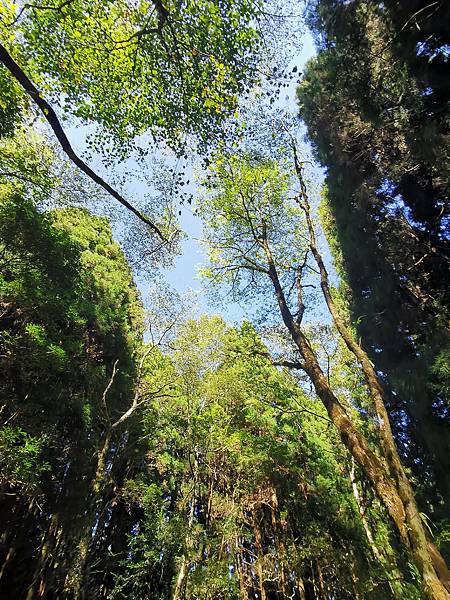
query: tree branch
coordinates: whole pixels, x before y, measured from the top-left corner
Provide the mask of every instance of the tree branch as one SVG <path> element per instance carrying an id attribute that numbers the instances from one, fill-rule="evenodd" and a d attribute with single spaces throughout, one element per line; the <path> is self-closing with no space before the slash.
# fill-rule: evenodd
<path id="1" fill-rule="evenodd" d="M 252 349 L 249 353 L 251 357 L 252 356 L 261 356 L 265 358 L 274 366 L 280 366 L 285 367 L 291 369 L 304 370 L 304 365 L 301 361 L 279 360 L 273 360 L 271 354 L 267 351 L 261 351 L 256 349 Z"/>
<path id="2" fill-rule="evenodd" d="M 43 98 L 38 90 L 21 68 L 14 60 L 4 46 L 0 44 L 0 61 L 20 84 L 26 92 L 39 108 L 55 134 L 63 150 L 74 164 L 92 180 L 99 185 L 125 207 L 145 223 L 163 240 L 166 240 L 158 226 L 153 223 L 150 219 L 131 204 L 95 172 L 76 154 L 71 145 L 54 110 L 48 102 Z"/>
<path id="3" fill-rule="evenodd" d="M 30 177 L 28 177 L 25 175 L 13 172 L 0 172 L 0 177 L 10 178 L 14 178 L 19 180 L 41 188 L 44 192 L 47 188 L 41 183 L 37 181 L 35 181 Z"/>
<path id="4" fill-rule="evenodd" d="M 306 251 L 304 259 L 302 264 L 298 267 L 296 275 L 297 299 L 298 310 L 297 317 L 297 324 L 300 325 L 302 321 L 305 310 L 305 305 L 303 301 L 303 288 L 302 281 L 303 271 L 307 263 L 308 251 Z"/>
<path id="5" fill-rule="evenodd" d="M 73 2 L 73 0 L 65 0 L 59 6 L 40 5 L 28 3 L 24 4 L 13 21 L 9 23 L 5 23 L 6 27 L 11 27 L 15 25 L 20 19 L 25 10 L 30 9 L 28 8 L 39 10 L 47 10 L 58 11 L 62 12 L 62 9 Z"/>
<path id="6" fill-rule="evenodd" d="M 113 365 L 112 373 L 107 385 L 102 395 L 102 403 L 105 414 L 105 416 L 109 424 L 111 421 L 108 408 L 106 399 L 107 395 L 113 384 L 117 371 L 118 359 L 116 359 Z"/>

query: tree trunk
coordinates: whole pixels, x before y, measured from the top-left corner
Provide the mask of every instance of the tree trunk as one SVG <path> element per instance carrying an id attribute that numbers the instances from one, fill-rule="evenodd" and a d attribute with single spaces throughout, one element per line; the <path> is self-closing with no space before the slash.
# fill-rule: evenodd
<path id="1" fill-rule="evenodd" d="M 315 231 L 311 216 L 311 212 L 306 188 L 301 167 L 295 151 L 294 157 L 297 173 L 301 187 L 300 204 L 305 213 L 310 241 L 310 248 L 320 272 L 322 293 L 337 330 L 347 347 L 357 360 L 363 371 L 367 387 L 377 414 L 379 439 L 384 458 L 389 472 L 397 489 L 398 495 L 404 507 L 406 529 L 409 537 L 408 544 L 423 577 L 425 589 L 434 589 L 439 593 L 444 592 L 444 585 L 450 592 L 450 574 L 441 555 L 428 539 L 421 519 L 412 488 L 403 467 L 392 432 L 388 413 L 386 409 L 386 401 L 384 391 L 369 357 L 362 347 L 357 343 L 334 301 L 331 292 L 327 270 L 317 245 Z"/>
<path id="2" fill-rule="evenodd" d="M 194 522 L 196 503 L 196 489 L 198 465 L 197 455 L 195 454 L 193 469 L 193 479 L 194 481 L 192 498 L 189 512 L 189 516 L 187 526 L 187 532 L 185 540 L 185 550 L 181 558 L 180 566 L 174 588 L 172 598 L 172 600 L 182 600 L 185 596 L 188 575 L 190 564 L 188 553 L 192 547 L 191 532 Z"/>
<path id="3" fill-rule="evenodd" d="M 280 590 L 283 597 L 289 598 L 292 593 L 292 587 L 289 583 L 289 576 L 287 572 L 286 565 L 287 555 L 284 542 L 284 532 L 278 517 L 278 496 L 275 488 L 272 488 L 271 501 L 271 520 L 275 544 L 277 552 L 278 564 L 280 576 Z"/>
<path id="4" fill-rule="evenodd" d="M 10 563 L 13 559 L 15 554 L 15 548 L 13 547 L 9 547 L 7 554 L 0 570 L 0 580 L 1 580 L 4 574 Z"/>
<path id="5" fill-rule="evenodd" d="M 354 600 L 361 600 L 361 597 L 358 590 L 358 578 L 356 572 L 355 563 L 353 563 L 352 570 L 352 583 L 354 598 Z"/>
<path id="6" fill-rule="evenodd" d="M 307 596 L 306 597 L 306 592 L 305 585 L 302 578 L 298 576 L 297 581 L 297 590 L 299 594 L 300 598 L 300 600 L 306 600 Z"/>
<path id="7" fill-rule="evenodd" d="M 374 558 L 381 563 L 383 563 L 383 558 L 378 548 L 375 543 L 371 529 L 365 515 L 364 507 L 363 507 L 356 480 L 355 475 L 355 464 L 352 456 L 352 465 L 349 474 L 353 495 L 355 499 L 357 505 L 364 531 L 366 535 L 367 540 Z"/>
<path id="8" fill-rule="evenodd" d="M 45 575 L 45 571 L 52 556 L 52 552 L 56 539 L 56 535 L 59 523 L 59 517 L 56 512 L 52 517 L 42 540 L 38 561 L 38 565 L 35 572 L 32 583 L 28 589 L 25 600 L 32 600 L 36 598 L 40 598 L 44 596 L 46 591 L 47 583 Z"/>
<path id="9" fill-rule="evenodd" d="M 448 583 L 445 571 L 445 563 L 436 550 L 437 556 L 432 557 L 430 552 L 433 546 L 427 542 L 420 515 L 414 500 L 410 498 L 408 494 L 400 494 L 404 489 L 404 485 L 397 486 L 390 476 L 383 464 L 370 448 L 367 440 L 356 428 L 347 415 L 344 409 L 332 392 L 325 377 L 309 344 L 303 334 L 299 334 L 297 338 L 305 364 L 305 370 L 312 380 L 317 394 L 324 404 L 331 419 L 339 431 L 341 439 L 364 472 L 393 521 L 405 547 L 412 557 L 422 576 L 424 589 L 431 600 L 447 600 L 450 596 L 443 585 Z M 441 559 L 443 566 L 435 570 L 433 563 L 438 566 Z M 438 576 L 442 575 L 442 582 Z"/>
<path id="10" fill-rule="evenodd" d="M 344 408 L 334 394 L 311 346 L 300 325 L 295 321 L 286 301 L 268 242 L 264 240 L 263 246 L 269 265 L 269 272 L 283 321 L 303 359 L 303 368 L 311 380 L 318 396 L 324 405 L 331 420 L 338 430 L 342 441 L 361 468 L 392 519 L 404 546 L 413 559 L 421 575 L 424 589 L 429 598 L 435 600 L 447 600 L 450 596 L 445 587 L 448 582 L 445 563 L 438 551 L 428 544 L 423 526 L 414 499 L 408 492 L 404 479 L 395 482 L 383 463 L 371 449 L 367 440 L 358 430 L 348 416 Z"/>
<path id="11" fill-rule="evenodd" d="M 84 600 L 86 597 L 86 591 L 88 583 L 88 567 L 89 547 L 91 542 L 93 525 L 96 511 L 105 480 L 106 467 L 106 463 L 112 435 L 112 430 L 109 428 L 97 453 L 97 462 L 95 474 L 91 484 L 91 492 L 90 496 L 87 500 L 89 506 L 87 512 L 85 522 L 80 535 L 73 560 L 65 581 L 64 590 L 70 594 L 76 600 Z"/>
<path id="12" fill-rule="evenodd" d="M 235 567 L 238 578 L 239 584 L 239 600 L 248 600 L 249 596 L 247 584 L 247 578 L 244 549 L 243 546 L 243 541 L 237 534 L 234 541 L 235 549 Z"/>
<path id="13" fill-rule="evenodd" d="M 318 584 L 320 596 L 322 600 L 326 600 L 327 598 L 323 576 L 322 570 L 319 559 L 316 559 L 317 570 L 318 576 Z"/>
<path id="14" fill-rule="evenodd" d="M 172 600 L 184 600 L 187 580 L 188 561 L 185 555 L 182 555 L 181 562 L 172 598 Z"/>
<path id="15" fill-rule="evenodd" d="M 265 588 L 264 573 L 264 559 L 262 539 L 257 512 L 258 512 L 256 506 L 253 510 L 253 527 L 255 538 L 255 546 L 257 551 L 257 555 L 256 562 L 255 566 L 258 579 L 258 583 L 260 595 L 261 600 L 267 600 L 267 596 Z"/>

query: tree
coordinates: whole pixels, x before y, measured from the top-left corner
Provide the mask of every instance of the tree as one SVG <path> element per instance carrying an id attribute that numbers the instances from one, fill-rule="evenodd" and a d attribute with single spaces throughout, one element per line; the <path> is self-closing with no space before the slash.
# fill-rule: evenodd
<path id="1" fill-rule="evenodd" d="M 113 596 L 119 598 L 143 595 L 150 597 L 217 598 L 286 597 L 307 592 L 315 597 L 326 591 L 350 599 L 355 591 L 378 584 L 376 574 L 367 575 L 367 550 L 348 479 L 338 465 L 348 457 L 333 450 L 334 436 L 324 410 L 312 397 L 308 399 L 289 373 L 272 365 L 266 349 L 252 326 L 245 322 L 239 330 L 227 328 L 220 318 L 203 316 L 182 325 L 171 342 L 172 350 L 166 358 L 167 364 L 178 376 L 173 393 L 145 408 L 144 429 L 147 451 L 147 467 L 135 478 L 125 482 L 122 494 L 137 518 L 130 526 L 129 542 Z M 315 413 L 302 408 L 307 404 L 314 405 Z M 259 349 L 260 355 L 249 352 L 249 348 Z"/>
<path id="2" fill-rule="evenodd" d="M 307 373 L 344 443 L 360 466 L 392 519 L 406 550 L 410 553 L 422 576 L 424 589 L 430 598 L 445 598 L 447 579 L 445 563 L 435 548 L 427 541 L 426 532 L 415 504 L 413 493 L 399 461 L 388 423 L 380 423 L 382 460 L 375 454 L 366 438 L 357 428 L 332 390 L 302 325 L 305 308 L 303 297 L 304 275 L 308 268 L 307 255 L 310 249 L 320 269 L 322 289 L 334 317 L 324 266 L 315 243 L 304 183 L 297 158 L 295 162 L 300 180 L 299 202 L 306 214 L 309 235 L 306 246 L 297 242 L 303 234 L 292 218 L 294 210 L 287 199 L 288 176 L 275 162 L 249 156 L 241 156 L 219 157 L 212 171 L 213 182 L 208 185 L 210 192 L 200 207 L 206 226 L 206 238 L 212 267 L 203 273 L 220 284 L 230 283 L 234 292 L 245 297 L 247 290 L 257 288 L 261 281 L 271 284 L 281 317 L 301 357 L 299 366 Z M 374 394 L 380 394 L 381 386 L 372 384 L 374 373 L 365 368 L 365 374 L 374 403 L 383 418 L 387 417 L 382 400 Z M 360 347 L 354 348 L 338 320 L 337 327 L 350 349 L 357 354 Z M 291 293 L 296 290 L 295 309 L 291 308 Z M 368 367 L 364 356 L 358 355 L 358 359 Z"/>
<path id="3" fill-rule="evenodd" d="M 1 357 L 5 378 L 0 389 L 2 426 L 0 437 L 2 536 L 0 586 L 16 597 L 42 597 L 53 594 L 66 598 L 153 597 L 228 598 L 296 594 L 321 598 L 327 593 L 348 599 L 366 591 L 369 597 L 391 597 L 389 585 L 395 589 L 395 551 L 378 567 L 370 556 L 374 547 L 390 548 L 384 529 L 376 507 L 365 513 L 365 529 L 373 534 L 370 547 L 360 514 L 370 495 L 361 484 L 344 448 L 337 448 L 337 439 L 325 411 L 313 393 L 303 390 L 289 373 L 276 367 L 253 327 L 247 323 L 238 330 L 228 328 L 218 316 L 187 320 L 185 305 L 173 303 L 163 288 L 164 303 L 154 303 L 147 343 L 141 343 L 142 309 L 125 259 L 112 239 L 106 220 L 74 208 L 41 213 L 15 190 L 11 197 L 4 193 L 2 212 L 2 290 L 3 312 L 0 322 L 7 355 Z M 414 598 L 414 585 L 399 578 L 401 592 L 396 596 Z M 320 337 L 314 334 L 314 345 L 321 347 Z"/>
<path id="4" fill-rule="evenodd" d="M 1 588 L 22 597 L 32 598 L 63 589 L 65 576 L 71 565 L 77 540 L 89 521 L 91 492 L 97 477 L 91 458 L 103 448 L 105 425 L 103 414 L 102 397 L 108 383 L 112 366 L 117 360 L 121 367 L 108 391 L 109 410 L 115 416 L 127 408 L 135 370 L 133 357 L 141 335 L 142 307 L 129 269 L 118 246 L 114 243 L 106 220 L 94 217 L 83 209 L 68 209 L 39 214 L 31 200 L 4 188 L 1 204 L 1 290 L 2 382 L 0 390 L 2 430 L 2 455 L 6 465 L 2 482 L 1 506 L 3 527 L 2 538 L 6 552 L 0 580 Z M 14 447 L 21 450 L 12 460 Z M 60 567 L 55 567 L 59 555 Z"/>
<path id="5" fill-rule="evenodd" d="M 445 37 L 441 25 L 448 9 L 442 1 L 432 5 L 424 2 L 376 4 L 362 1 L 348 4 L 324 0 L 311 5 L 310 20 L 318 41 L 319 55 L 308 65 L 298 89 L 299 107 L 319 159 L 327 168 L 326 202 L 333 227 L 329 231 L 339 245 L 352 315 L 372 361 L 383 375 L 385 386 L 389 391 L 389 411 L 405 459 L 421 482 L 420 504 L 437 519 L 447 517 L 449 492 L 448 401 L 441 383 L 436 385 L 436 364 L 448 346 L 448 292 L 446 282 L 448 270 L 448 188 L 448 152 L 445 140 L 448 114 L 448 92 L 444 51 Z"/>

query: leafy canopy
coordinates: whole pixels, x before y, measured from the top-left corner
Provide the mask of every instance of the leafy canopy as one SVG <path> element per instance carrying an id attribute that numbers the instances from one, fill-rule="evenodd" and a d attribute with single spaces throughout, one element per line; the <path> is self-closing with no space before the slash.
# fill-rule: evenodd
<path id="1" fill-rule="evenodd" d="M 291 175 L 289 169 L 281 162 L 248 154 L 219 156 L 211 167 L 209 177 L 204 183 L 205 194 L 198 204 L 197 209 L 204 223 L 204 240 L 210 265 L 200 270 L 202 276 L 218 288 L 228 288 L 234 298 L 251 298 L 257 292 L 265 291 L 270 282 L 268 278 L 268 265 L 265 245 L 274 250 L 273 256 L 281 281 L 291 284 L 302 261 L 306 238 L 300 210 L 290 198 Z"/>
<path id="2" fill-rule="evenodd" d="M 95 122 L 101 125 L 103 134 L 95 136 L 95 148 L 111 151 L 110 140 L 114 142 L 117 153 L 123 156 L 137 136 L 149 132 L 155 141 L 164 140 L 180 152 L 186 135 L 194 135 L 205 145 L 217 136 L 224 117 L 234 114 L 238 97 L 255 78 L 262 51 L 262 41 L 251 20 L 262 10 L 263 3 L 246 0 L 228 0 L 219 3 L 209 0 L 162 0 L 129 2 L 122 0 L 73 0 L 69 2 L 26 5 L 15 16 L 13 11 L 4 8 L 1 28 L 6 36 L 15 28 L 16 35 L 11 41 L 11 50 L 41 89 L 70 114 L 75 115 L 87 123 Z"/>

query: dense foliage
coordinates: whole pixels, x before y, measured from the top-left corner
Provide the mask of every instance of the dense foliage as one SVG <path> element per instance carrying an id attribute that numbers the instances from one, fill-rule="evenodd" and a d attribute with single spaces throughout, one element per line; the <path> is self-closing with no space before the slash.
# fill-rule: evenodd
<path id="1" fill-rule="evenodd" d="M 44 554 L 57 542 L 68 545 L 84 524 L 90 483 L 95 474 L 92 458 L 104 434 L 103 394 L 114 362 L 119 360 L 120 370 L 108 395 L 109 410 L 115 414 L 127 404 L 134 375 L 133 357 L 142 327 L 142 307 L 128 267 L 117 245 L 112 241 L 109 226 L 105 219 L 95 218 L 82 209 L 57 210 L 46 214 L 39 213 L 31 201 L 16 190 L 3 195 L 1 205 L 1 328 L 2 350 L 1 415 L 3 426 L 1 440 L 3 549 L 9 554 L 2 575 L 1 589 L 13 591 L 20 597 L 31 584 L 38 585 L 47 566 Z M 34 546 L 29 547 L 30 535 Z"/>
<path id="2" fill-rule="evenodd" d="M 343 447 L 315 395 L 274 364 L 253 327 L 245 323 L 239 331 L 228 327 L 219 318 L 201 318 L 198 322 L 181 320 L 175 327 L 168 308 L 168 324 L 159 316 L 160 341 L 168 331 L 171 341 L 159 349 L 155 322 L 148 343 L 142 343 L 142 308 L 127 265 L 104 219 L 92 216 L 85 209 L 69 208 L 39 212 L 32 198 L 26 197 L 27 184 L 4 181 L 2 203 L 2 319 L 3 357 L 1 458 L 2 462 L 2 567 L 0 587 L 18 597 L 113 598 L 130 597 L 173 598 L 260 597 L 319 597 L 327 591 L 345 598 L 362 592 L 369 597 L 416 597 L 415 587 L 397 550 L 394 532 L 382 524 L 383 512 Z M 345 359 L 337 358 L 327 369 L 343 400 L 347 393 L 359 393 L 346 375 Z M 269 162 L 259 175 L 261 186 L 270 176 L 274 195 L 284 178 Z M 283 222 L 282 182 L 275 205 L 279 228 Z M 320 354 L 323 333 L 316 338 Z M 252 171 L 244 184 L 252 185 Z"/>
<path id="3" fill-rule="evenodd" d="M 449 515 L 449 462 L 448 365 L 448 266 L 449 262 L 448 231 L 448 33 L 442 25 L 449 18 L 446 2 L 345 2 L 322 0 L 311 5 L 310 21 L 317 38 L 319 53 L 308 65 L 298 90 L 300 109 L 319 159 L 328 169 L 324 197 L 324 219 L 340 259 L 341 273 L 348 284 L 346 292 L 358 330 L 385 384 L 391 391 L 389 407 L 403 455 L 421 481 L 423 506 L 440 518 Z"/>
<path id="4" fill-rule="evenodd" d="M 328 273 L 319 248 L 309 200 L 309 192 L 297 146 L 293 143 L 291 169 L 281 154 L 278 163 L 260 155 L 219 155 L 206 180 L 206 194 L 198 206 L 205 223 L 204 239 L 207 246 L 210 265 L 204 272 L 205 277 L 215 286 L 234 297 L 257 305 L 263 302 L 268 308 L 265 318 L 277 315 L 284 327 L 293 360 L 280 363 L 303 371 L 309 379 L 339 434 L 342 442 L 362 471 L 392 520 L 406 552 L 414 562 L 422 579 L 424 592 L 431 597 L 445 598 L 447 579 L 444 560 L 430 541 L 416 503 L 413 486 L 402 463 L 391 427 L 382 383 L 363 347 L 358 343 L 332 290 Z M 312 273 L 320 276 L 320 289 L 339 336 L 362 370 L 370 404 L 365 421 L 374 434 L 375 440 L 360 428 L 357 417 L 352 415 L 331 382 L 312 343 L 306 318 L 311 299 L 306 297 L 307 288 L 316 286 L 311 281 Z M 356 397 L 349 401 L 356 411 L 363 409 Z"/>
<path id="5" fill-rule="evenodd" d="M 448 52 L 445 3 L 322 0 L 307 4 L 308 19 L 320 52 L 308 65 L 298 90 L 299 105 L 318 158 L 327 168 L 327 184 L 318 207 L 308 150 L 299 143 L 299 119 L 282 111 L 276 97 L 297 75 L 284 71 L 297 9 L 277 0 L 53 0 L 0 4 L 0 597 L 22 600 L 420 600 L 447 600 L 450 590 L 450 575 L 446 565 L 449 496 L 448 397 L 449 388 L 447 178 L 448 82 L 443 79 Z M 215 301 L 248 307 L 247 319 L 232 326 L 220 316 L 199 314 L 194 301 L 165 285 L 163 274 L 182 244 L 176 204 L 196 195 L 194 214 L 201 219 L 205 262 L 199 272 Z M 184 184 L 185 162 L 198 160 L 197 189 Z M 338 273 L 337 278 L 321 233 L 326 231 Z M 111 196 L 129 210 L 114 211 L 107 205 Z"/>
<path id="6" fill-rule="evenodd" d="M 324 412 L 313 396 L 302 390 L 288 373 L 273 366 L 267 356 L 248 354 L 253 350 L 266 351 L 253 327 L 245 322 L 239 330 L 228 328 L 217 316 L 184 323 L 172 345 L 174 349 L 167 366 L 172 374 L 171 395 L 146 409 L 143 426 L 146 433 L 147 468 L 136 478 L 125 483 L 123 497 L 135 510 L 135 520 L 129 540 L 131 551 L 122 566 L 113 597 L 184 598 L 260 598 L 313 597 L 333 593 L 341 598 L 354 597 L 355 592 L 375 589 L 374 597 L 391 594 L 385 583 L 382 564 L 379 573 L 372 563 L 369 544 L 358 516 L 358 508 L 350 482 L 351 462 L 345 452 L 336 447 L 337 440 Z M 376 518 L 373 524 L 380 538 L 386 540 L 387 532 Z M 393 556 L 388 549 L 386 561 L 392 567 Z"/>
<path id="7" fill-rule="evenodd" d="M 47 93 L 68 115 L 75 115 L 84 121 L 102 125 L 91 141 L 98 150 L 123 156 L 138 135 L 149 132 L 154 140 L 165 140 L 178 151 L 182 150 L 187 136 L 195 135 L 204 146 L 218 136 L 224 118 L 236 110 L 238 97 L 255 77 L 255 68 L 261 59 L 262 39 L 257 25 L 264 7 L 263 3 L 244 0 L 222 2 L 200 1 L 137 2 L 72 0 L 53 4 L 4 4 L 0 10 L 2 37 L 20 65 L 43 93 Z"/>

